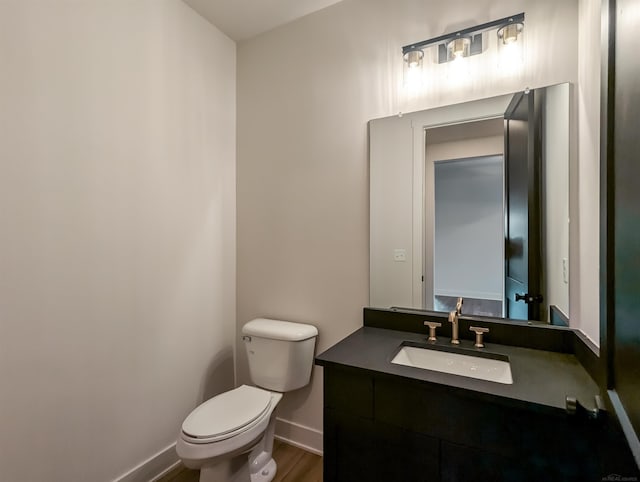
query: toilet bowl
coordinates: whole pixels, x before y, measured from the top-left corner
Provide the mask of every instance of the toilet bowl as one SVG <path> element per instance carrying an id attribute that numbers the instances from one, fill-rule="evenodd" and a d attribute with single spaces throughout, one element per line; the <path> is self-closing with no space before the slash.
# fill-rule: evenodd
<path id="1" fill-rule="evenodd" d="M 195 408 L 183 423 L 176 444 L 176 451 L 186 467 L 200 470 L 200 482 L 270 482 L 275 476 L 278 467 L 272 457 L 277 405 L 285 392 L 301 388 L 309 383 L 312 365 L 317 329 L 311 325 L 256 318 L 243 326 L 243 339 L 249 360 L 249 366 L 252 380 L 258 387 L 244 385 L 214 397 Z"/>
<path id="2" fill-rule="evenodd" d="M 201 470 L 201 481 L 234 481 L 268 482 L 275 476 L 276 466 L 271 456 L 275 423 L 275 408 L 282 397 L 281 393 L 272 392 L 251 386 L 243 385 L 235 389 L 212 398 L 195 409 L 184 421 L 176 446 L 177 453 L 186 467 Z"/>

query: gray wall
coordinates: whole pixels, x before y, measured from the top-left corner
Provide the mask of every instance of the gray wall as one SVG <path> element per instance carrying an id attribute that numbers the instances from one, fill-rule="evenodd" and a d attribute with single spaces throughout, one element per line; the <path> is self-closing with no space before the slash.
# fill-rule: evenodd
<path id="1" fill-rule="evenodd" d="M 571 91 L 570 86 L 564 84 L 547 88 L 546 92 L 544 137 L 545 141 L 543 184 L 543 247 L 544 273 L 546 277 L 543 281 L 546 307 L 555 305 L 567 316 L 574 317 L 569 310 L 569 250 L 570 246 L 569 229 L 569 171 L 570 157 L 569 110 Z"/>
<path id="2" fill-rule="evenodd" d="M 578 1 L 530 1 L 496 2 L 492 0 L 436 2 L 417 0 L 347 0 L 238 45 L 238 285 L 238 328 L 257 315 L 314 323 L 320 330 L 318 350 L 325 349 L 362 325 L 362 307 L 368 305 L 369 234 L 367 120 L 505 93 L 577 79 Z M 432 83 L 415 92 L 404 87 L 401 46 L 455 29 L 500 18 L 522 11 L 527 15 L 527 52 L 523 70 L 511 75 L 496 71 L 493 64 L 464 84 Z M 322 371 L 316 368 L 311 386 L 284 396 L 279 416 L 296 424 L 281 424 L 281 429 L 300 434 L 297 441 L 319 447 L 322 422 Z M 245 353 L 238 351 L 237 369 L 239 382 L 248 381 Z"/>
<path id="3" fill-rule="evenodd" d="M 178 0 L 117 0 L 65 1 L 3 0 L 0 4 L 0 106 L 0 421 L 0 479 L 8 481 L 112 481 L 158 453 L 161 469 L 177 458 L 172 446 L 185 416 L 205 397 L 232 387 L 235 320 L 235 44 Z"/>
<path id="4" fill-rule="evenodd" d="M 597 346 L 600 339 L 599 328 L 600 299 L 599 286 L 599 255 L 600 167 L 600 38 L 601 4 L 600 0 L 579 0 L 578 82 L 574 97 L 576 108 L 571 114 L 573 119 L 578 119 L 577 157 L 572 156 L 570 168 L 570 239 L 575 240 L 570 247 L 570 318 Z M 580 282 L 574 283 L 574 278 Z"/>

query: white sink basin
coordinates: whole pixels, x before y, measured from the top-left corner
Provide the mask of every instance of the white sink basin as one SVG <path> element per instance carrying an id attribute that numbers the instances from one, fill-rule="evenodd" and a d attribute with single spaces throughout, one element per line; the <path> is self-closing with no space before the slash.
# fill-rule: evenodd
<path id="1" fill-rule="evenodd" d="M 403 346 L 392 360 L 391 363 L 462 376 L 506 384 L 513 384 L 510 365 L 506 356 L 502 357 L 506 360 L 468 355 L 431 348 L 423 348 L 411 346 Z M 502 355 L 487 355 L 499 357 Z"/>

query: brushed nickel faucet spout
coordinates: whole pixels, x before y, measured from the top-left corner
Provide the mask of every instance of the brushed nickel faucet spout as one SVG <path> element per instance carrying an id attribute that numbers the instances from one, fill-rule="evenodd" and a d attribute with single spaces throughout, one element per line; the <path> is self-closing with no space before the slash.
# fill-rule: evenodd
<path id="1" fill-rule="evenodd" d="M 448 321 L 452 323 L 452 333 L 451 344 L 460 344 L 459 337 L 459 316 L 461 312 L 463 301 L 462 297 L 458 297 L 456 305 L 456 309 L 450 312 L 448 317 Z"/>

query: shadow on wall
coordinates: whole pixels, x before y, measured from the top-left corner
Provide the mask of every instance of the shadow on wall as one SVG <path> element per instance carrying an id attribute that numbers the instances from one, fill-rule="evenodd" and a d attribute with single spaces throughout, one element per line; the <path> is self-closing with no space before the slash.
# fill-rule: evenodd
<path id="1" fill-rule="evenodd" d="M 290 419 L 292 414 L 296 413 L 301 407 L 305 406 L 312 395 L 312 389 L 315 379 L 318 375 L 318 366 L 314 366 L 312 370 L 310 381 L 307 385 L 299 389 L 285 393 L 278 413 L 286 419 Z M 322 383 L 321 378 L 319 383 Z"/>
<path id="2" fill-rule="evenodd" d="M 211 361 L 209 365 L 201 385 L 199 400 L 199 404 L 219 394 L 234 388 L 234 370 L 233 349 L 229 347 L 216 354 Z"/>

